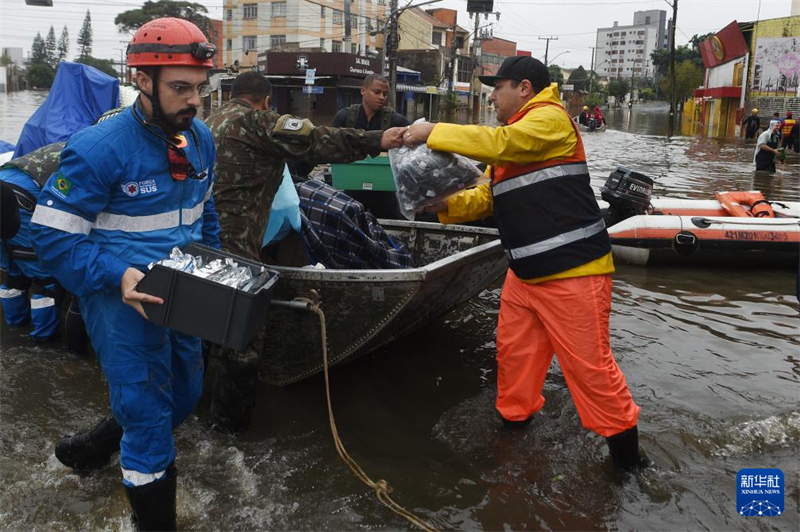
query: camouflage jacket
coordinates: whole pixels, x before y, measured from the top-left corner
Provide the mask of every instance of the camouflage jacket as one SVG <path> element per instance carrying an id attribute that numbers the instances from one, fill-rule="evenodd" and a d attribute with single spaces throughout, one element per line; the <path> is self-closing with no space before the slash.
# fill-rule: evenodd
<path id="1" fill-rule="evenodd" d="M 43 187 L 48 178 L 57 171 L 60 163 L 60 155 L 66 143 L 64 142 L 57 142 L 39 148 L 23 156 L 13 159 L 2 166 L 0 169 L 11 168 L 16 168 L 26 173 L 41 187 Z"/>
<path id="2" fill-rule="evenodd" d="M 231 100 L 212 113 L 205 121 L 213 133 L 217 151 L 215 170 L 214 199 L 220 223 L 222 248 L 232 253 L 258 260 L 273 198 L 281 182 L 286 158 L 298 158 L 313 164 L 328 162 L 349 162 L 380 154 L 382 132 L 378 131 L 369 132 L 353 129 L 339 129 L 322 126 L 317 128 L 308 120 L 266 111 L 255 110 L 247 100 L 235 98 Z"/>

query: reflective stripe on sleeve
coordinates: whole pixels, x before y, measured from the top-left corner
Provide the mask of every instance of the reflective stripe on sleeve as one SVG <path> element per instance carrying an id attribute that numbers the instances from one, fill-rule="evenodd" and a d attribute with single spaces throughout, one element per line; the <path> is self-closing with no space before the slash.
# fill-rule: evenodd
<path id="1" fill-rule="evenodd" d="M 566 164 L 550 167 L 513 177 L 496 184 L 492 187 L 493 195 L 496 196 L 529 185 L 557 177 L 581 175 L 590 173 L 585 163 L 577 163 L 575 164 Z"/>
<path id="2" fill-rule="evenodd" d="M 23 295 L 22 291 L 18 289 L 0 289 L 0 299 L 12 299 Z"/>
<path id="3" fill-rule="evenodd" d="M 30 299 L 30 309 L 39 309 L 51 307 L 55 305 L 55 301 L 54 298 L 48 297 L 44 297 L 42 298 Z"/>
<path id="4" fill-rule="evenodd" d="M 211 197 L 213 192 L 213 183 L 212 183 L 204 197 L 203 202 L 204 203 L 208 201 Z"/>
<path id="5" fill-rule="evenodd" d="M 601 218 L 600 220 L 588 226 L 564 233 L 548 239 L 528 245 L 508 250 L 509 257 L 513 260 L 517 260 L 546 252 L 551 250 L 580 240 L 589 238 L 605 229 L 605 221 Z"/>
<path id="6" fill-rule="evenodd" d="M 30 222 L 40 225 L 53 228 L 61 231 L 73 234 L 83 234 L 88 235 L 92 228 L 92 223 L 77 215 L 49 207 L 39 204 L 36 208 Z"/>

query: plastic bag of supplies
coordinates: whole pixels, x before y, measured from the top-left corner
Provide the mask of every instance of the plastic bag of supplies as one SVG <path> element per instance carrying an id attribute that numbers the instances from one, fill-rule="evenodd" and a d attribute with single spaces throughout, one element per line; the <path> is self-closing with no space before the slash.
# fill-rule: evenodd
<path id="1" fill-rule="evenodd" d="M 460 155 L 431 150 L 424 143 L 412 148 L 404 147 L 389 150 L 390 163 L 395 183 L 397 198 L 401 212 L 409 220 L 414 220 L 416 212 L 423 208 L 437 203 L 475 183 L 482 173 L 469 159 Z"/>

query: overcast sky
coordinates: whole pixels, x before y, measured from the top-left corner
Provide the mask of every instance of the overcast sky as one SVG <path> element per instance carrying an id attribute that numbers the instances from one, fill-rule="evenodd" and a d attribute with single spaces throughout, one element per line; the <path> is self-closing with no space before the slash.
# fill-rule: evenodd
<path id="1" fill-rule="evenodd" d="M 557 36 L 559 40 L 550 42 L 549 58 L 564 67 L 583 66 L 588 69 L 591 64 L 591 47 L 595 43 L 596 28 L 612 26 L 615 20 L 621 25 L 631 25 L 634 11 L 657 9 L 667 10 L 669 19 L 672 10 L 665 0 L 495 0 L 493 8 L 501 13 L 499 23 L 491 15 L 495 36 L 518 42 L 518 49 L 529 50 L 540 59 L 544 58 L 545 42 L 538 37 Z M 94 41 L 93 56 L 100 58 L 118 60 L 129 36 L 117 33 L 113 20 L 118 13 L 141 6 L 145 2 L 134 0 L 53 0 L 54 6 L 50 8 L 26 6 L 24 0 L 0 0 L 0 47 L 21 47 L 27 55 L 37 31 L 44 38 L 53 24 L 58 39 L 64 24 L 68 27 L 70 38 L 70 59 L 74 58 L 77 51 L 77 37 L 87 9 L 91 11 Z M 791 0 L 679 0 L 677 44 L 686 44 L 692 35 L 718 31 L 734 20 L 741 22 L 790 16 Z M 445 7 L 459 10 L 458 24 L 471 30 L 475 27 L 466 12 L 466 0 L 444 0 L 424 8 Z M 206 6 L 212 18 L 222 19 L 222 0 L 199 1 Z M 406 5 L 409 0 L 399 0 L 399 5 Z"/>

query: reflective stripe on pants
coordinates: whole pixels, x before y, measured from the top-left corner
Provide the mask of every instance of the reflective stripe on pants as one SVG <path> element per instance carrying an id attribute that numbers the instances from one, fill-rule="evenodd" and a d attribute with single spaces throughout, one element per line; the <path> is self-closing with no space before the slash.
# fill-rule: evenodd
<path id="1" fill-rule="evenodd" d="M 509 269 L 502 292 L 497 341 L 498 383 L 497 409 L 504 418 L 512 421 L 525 419 L 542 408 L 545 401 L 542 390 L 552 359 L 556 355 L 584 427 L 606 437 L 620 433 L 636 425 L 640 408 L 634 403 L 625 379 L 612 354 L 609 338 L 609 323 L 612 281 L 610 275 L 590 276 L 553 280 L 538 284 L 529 284 L 520 280 Z"/>

